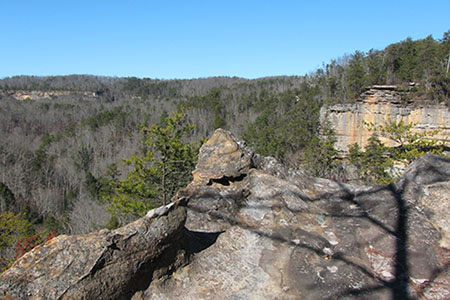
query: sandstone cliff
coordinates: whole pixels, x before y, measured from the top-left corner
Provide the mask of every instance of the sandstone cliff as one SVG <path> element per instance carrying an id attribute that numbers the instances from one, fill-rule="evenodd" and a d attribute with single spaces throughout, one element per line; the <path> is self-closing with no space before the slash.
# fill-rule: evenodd
<path id="1" fill-rule="evenodd" d="M 17 90 L 8 91 L 4 92 L 6 97 L 10 97 L 18 101 L 31 100 L 35 101 L 40 100 L 50 100 L 57 97 L 66 96 L 81 96 L 93 98 L 96 98 L 97 96 L 95 92 L 84 92 L 66 91 L 60 90 L 62 91 L 29 91 Z"/>
<path id="2" fill-rule="evenodd" d="M 411 165 L 396 183 L 386 186 L 365 186 L 344 184 L 305 176 L 301 171 L 288 169 L 273 159 L 256 155 L 227 131 L 217 130 L 211 139 L 201 149 L 193 182 L 177 194 L 170 205 L 151 211 L 142 219 L 113 231 L 106 230 L 82 236 L 61 237 L 31 251 L 16 262 L 11 269 L 0 275 L 0 295 L 9 295 L 14 298 L 49 299 L 94 299 L 130 298 L 134 292 L 133 299 L 402 299 L 410 298 L 448 299 L 450 295 L 449 253 L 449 196 L 450 160 L 427 154 Z"/>
<path id="3" fill-rule="evenodd" d="M 401 95 L 396 91 L 394 87 L 375 86 L 363 94 L 361 100 L 356 103 L 346 104 L 339 104 L 321 108 L 321 122 L 328 120 L 335 130 L 337 138 L 337 143 L 336 147 L 343 153 L 347 151 L 350 144 L 357 143 L 364 148 L 371 134 L 364 122 L 372 123 L 378 125 L 383 125 L 387 119 L 398 121 L 402 120 L 407 123 L 415 124 L 412 130 L 422 133 L 426 131 L 439 129 L 440 131 L 434 138 L 443 141 L 450 139 L 450 109 L 443 104 L 414 105 L 401 100 Z M 383 140 L 387 145 L 394 146 L 389 140 Z"/>

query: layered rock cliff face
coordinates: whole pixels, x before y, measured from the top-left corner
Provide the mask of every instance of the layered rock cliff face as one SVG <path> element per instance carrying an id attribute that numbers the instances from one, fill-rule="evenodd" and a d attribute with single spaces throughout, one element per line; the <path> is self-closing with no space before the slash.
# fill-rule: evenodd
<path id="1" fill-rule="evenodd" d="M 362 100 L 356 103 L 346 104 L 339 104 L 321 108 L 321 122 L 329 121 L 336 133 L 337 141 L 336 147 L 343 153 L 348 152 L 348 146 L 354 143 L 357 143 L 364 148 L 367 143 L 368 139 L 372 134 L 364 122 L 382 125 L 389 119 L 399 122 L 401 120 L 409 124 L 414 124 L 413 131 L 420 133 L 439 129 L 439 131 L 434 138 L 441 141 L 450 140 L 450 109 L 443 104 L 429 105 L 418 105 L 408 104 L 401 100 L 401 95 L 396 91 L 394 87 L 385 87 L 381 86 L 370 89 L 362 95 Z M 388 146 L 395 146 L 390 140 L 383 140 Z"/>
<path id="2" fill-rule="evenodd" d="M 13 90 L 11 91 L 4 91 L 3 93 L 5 97 L 10 97 L 18 101 L 31 100 L 35 101 L 40 100 L 50 100 L 57 97 L 70 96 L 82 96 L 92 98 L 96 98 L 97 96 L 95 92 L 85 92 L 63 91 L 49 91 L 51 92 L 43 91 L 31 91 Z M 1 96 L 2 91 L 0 95 Z"/>
<path id="3" fill-rule="evenodd" d="M 82 236 L 59 237 L 31 251 L 16 262 L 12 268 L 0 275 L 0 292 L 13 298 L 56 299 L 110 299 L 114 298 L 151 299 L 403 299 L 409 298 L 444 299 L 450 298 L 450 244 L 448 216 L 450 212 L 449 197 L 450 160 L 427 154 L 411 165 L 396 183 L 386 186 L 365 186 L 344 184 L 305 176 L 301 171 L 288 169 L 273 159 L 256 155 L 226 131 L 218 130 L 201 149 L 193 181 L 175 197 L 170 205 L 153 210 L 140 220 L 113 231 L 106 230 Z"/>

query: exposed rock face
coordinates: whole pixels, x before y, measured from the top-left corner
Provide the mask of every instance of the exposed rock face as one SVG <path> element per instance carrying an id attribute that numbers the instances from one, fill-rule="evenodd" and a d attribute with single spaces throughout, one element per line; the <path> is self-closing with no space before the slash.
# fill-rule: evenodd
<path id="1" fill-rule="evenodd" d="M 348 151 L 348 146 L 354 143 L 357 143 L 364 148 L 371 134 L 364 122 L 372 123 L 376 125 L 383 125 L 389 119 L 396 121 L 402 120 L 406 123 L 410 123 L 417 124 L 412 128 L 416 132 L 422 132 L 439 129 L 440 131 L 434 138 L 443 141 L 450 138 L 450 109 L 443 104 L 416 106 L 410 105 L 406 105 L 401 101 L 400 96 L 395 90 L 375 89 L 371 89 L 363 95 L 362 101 L 350 104 L 339 104 L 328 107 L 321 108 L 321 121 L 329 120 L 336 132 L 337 142 L 336 146 L 339 150 L 344 153 Z M 383 140 L 388 146 L 394 146 L 390 140 Z"/>
<path id="2" fill-rule="evenodd" d="M 445 212 L 432 214 L 433 209 L 437 212 L 448 205 L 429 198 L 431 188 L 436 188 L 436 195 L 445 193 L 445 189 L 435 185 L 447 184 L 450 177 L 450 161 L 434 156 L 425 156 L 409 168 L 405 176 L 394 185 L 374 187 L 348 185 L 321 179 L 308 178 L 300 172 L 291 171 L 282 167 L 274 160 L 253 155 L 242 145 L 220 131 L 212 138 L 221 142 L 207 145 L 209 154 L 218 150 L 213 147 L 233 148 L 217 158 L 227 162 L 226 154 L 233 153 L 233 157 L 246 157 L 244 164 L 253 168 L 237 168 L 232 177 L 227 169 L 226 181 L 207 181 L 208 174 L 214 174 L 214 178 L 221 178 L 220 173 L 223 167 L 204 169 L 200 163 L 196 171 L 197 177 L 205 179 L 190 185 L 179 194 L 189 198 L 186 227 L 192 231 L 208 232 L 218 239 L 210 247 L 196 254 L 189 265 L 178 270 L 169 278 L 153 281 L 148 289 L 135 295 L 134 299 L 203 299 L 207 298 L 238 299 L 331 299 L 339 298 L 402 299 L 408 298 L 444 299 L 449 297 L 448 252 L 445 231 Z M 241 148 L 235 149 L 237 143 Z"/>
<path id="3" fill-rule="evenodd" d="M 116 230 L 104 230 L 86 235 L 72 236 L 59 236 L 41 246 L 37 247 L 19 259 L 11 268 L 0 275 L 0 299 L 9 295 L 13 299 L 111 299 L 130 298 L 133 292 L 146 287 L 152 278 L 158 278 L 172 271 L 187 261 L 183 245 L 184 231 L 184 224 L 186 216 L 185 208 L 173 203 L 169 207 L 159 209 L 147 216 Z"/>
<path id="4" fill-rule="evenodd" d="M 251 151 L 242 146 L 242 142 L 238 141 L 228 132 L 222 129 L 218 129 L 215 133 L 201 148 L 199 154 L 197 167 L 193 172 L 193 184 L 199 184 L 201 185 L 214 183 L 240 177 L 247 174 L 252 164 L 251 159 L 252 154 Z"/>
<path id="5" fill-rule="evenodd" d="M 194 173 L 194 181 L 178 194 L 175 203 L 150 212 L 142 219 L 115 231 L 104 231 L 83 236 L 63 237 L 41 247 L 26 255 L 0 277 L 0 288 L 19 298 L 36 290 L 46 291 L 33 294 L 37 298 L 76 298 L 103 299 L 129 297 L 132 291 L 141 290 L 133 295 L 133 299 L 334 299 L 405 299 L 409 298 L 448 299 L 450 295 L 448 216 L 448 186 L 450 175 L 450 160 L 430 155 L 422 157 L 407 169 L 404 176 L 394 184 L 374 187 L 344 184 L 327 180 L 307 177 L 300 171 L 289 170 L 273 159 L 255 155 L 226 131 L 218 130 L 201 149 L 198 166 Z"/>
<path id="6" fill-rule="evenodd" d="M 19 101 L 28 100 L 50 100 L 56 97 L 72 95 L 75 95 L 95 98 L 98 96 L 93 92 L 85 92 L 63 91 L 53 91 L 49 92 L 43 91 L 25 91 L 16 90 L 10 91 L 5 92 L 6 95 L 15 99 Z"/>

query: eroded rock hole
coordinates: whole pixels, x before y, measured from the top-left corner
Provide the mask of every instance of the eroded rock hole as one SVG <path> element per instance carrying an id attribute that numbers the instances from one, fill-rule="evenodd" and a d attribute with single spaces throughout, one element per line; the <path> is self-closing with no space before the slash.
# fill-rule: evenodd
<path id="1" fill-rule="evenodd" d="M 224 176 L 220 178 L 216 179 L 210 179 L 207 185 L 209 186 L 213 184 L 213 183 L 217 183 L 222 185 L 225 186 L 229 186 L 232 182 L 236 182 L 241 181 L 247 176 L 246 174 L 242 174 L 236 177 L 228 176 Z"/>
<path id="2" fill-rule="evenodd" d="M 187 242 L 187 247 L 189 252 L 193 254 L 200 252 L 208 248 L 213 245 L 216 241 L 219 235 L 225 231 L 215 232 L 205 232 L 193 231 L 186 229 L 185 230 L 185 234 Z"/>

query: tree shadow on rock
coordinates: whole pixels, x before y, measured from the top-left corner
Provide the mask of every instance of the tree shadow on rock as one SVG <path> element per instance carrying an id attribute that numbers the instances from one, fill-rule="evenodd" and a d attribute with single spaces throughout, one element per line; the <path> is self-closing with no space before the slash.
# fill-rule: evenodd
<path id="1" fill-rule="evenodd" d="M 433 173 L 428 180 L 423 180 L 424 172 L 417 172 L 404 177 L 395 183 L 384 186 L 379 186 L 359 191 L 352 191 L 349 185 L 338 183 L 339 190 L 321 194 L 314 199 L 306 199 L 300 194 L 302 201 L 319 204 L 326 212 L 324 216 L 332 219 L 337 218 L 348 218 L 354 220 L 362 220 L 376 232 L 381 232 L 366 243 L 375 243 L 379 239 L 389 238 L 393 243 L 393 254 L 391 266 L 392 276 L 387 278 L 378 273 L 371 267 L 359 260 L 354 260 L 345 253 L 337 251 L 330 253 L 325 250 L 329 246 L 323 247 L 313 243 L 307 243 L 308 239 L 293 241 L 291 236 L 285 236 L 278 234 L 272 234 L 249 225 L 233 216 L 215 211 L 209 211 L 203 207 L 197 207 L 190 203 L 187 208 L 200 213 L 208 214 L 210 218 L 226 221 L 231 225 L 238 226 L 264 237 L 292 246 L 312 251 L 318 255 L 342 263 L 364 275 L 368 283 L 360 287 L 343 289 L 339 287 L 329 299 L 367 296 L 388 289 L 392 299 L 408 299 L 418 296 L 423 296 L 422 291 L 426 285 L 420 286 L 415 285 L 411 282 L 410 257 L 410 236 L 411 232 L 410 217 L 412 204 L 408 196 L 417 191 L 418 184 L 429 184 L 448 180 L 448 174 L 428 164 L 425 171 Z M 433 276 L 427 280 L 432 280 L 441 274 L 446 268 L 438 268 L 431 270 Z M 358 248 L 361 241 L 355 241 L 355 245 L 349 245 Z M 290 210 L 295 214 L 302 211 L 286 208 Z M 260 210 L 270 208 L 261 206 Z M 332 204 L 332 198 L 338 199 Z"/>

